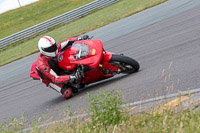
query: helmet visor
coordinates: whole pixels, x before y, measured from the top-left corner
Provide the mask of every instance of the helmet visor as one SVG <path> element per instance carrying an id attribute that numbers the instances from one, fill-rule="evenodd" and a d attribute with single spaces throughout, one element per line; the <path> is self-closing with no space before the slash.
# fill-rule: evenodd
<path id="1" fill-rule="evenodd" d="M 46 48 L 43 48 L 41 49 L 45 52 L 55 52 L 57 50 L 57 46 L 56 43 L 51 46 Z"/>

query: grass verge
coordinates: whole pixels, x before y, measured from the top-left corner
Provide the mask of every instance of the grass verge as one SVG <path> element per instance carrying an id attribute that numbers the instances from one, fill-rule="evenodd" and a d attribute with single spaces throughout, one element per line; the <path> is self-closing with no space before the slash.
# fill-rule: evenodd
<path id="1" fill-rule="evenodd" d="M 14 46 L 15 45 L 10 46 L 4 50 L 0 51 L 0 66 L 7 64 L 11 62 L 19 59 L 34 53 L 38 52 L 37 43 L 40 37 L 46 35 L 48 35 L 54 37 L 57 42 L 59 42 L 71 37 L 77 36 L 95 29 L 105 25 L 121 19 L 151 7 L 159 4 L 168 0 L 121 0 L 121 1 L 115 4 L 95 12 L 87 16 L 60 27 L 58 27 L 46 33 L 31 39 L 17 44 Z"/>
<path id="2" fill-rule="evenodd" d="M 200 133 L 200 127 L 199 125 L 200 121 L 200 112 L 187 109 L 183 111 L 182 109 L 178 111 L 173 110 L 173 108 L 167 109 L 161 112 L 155 108 L 148 112 L 142 112 L 129 115 L 127 111 L 122 108 L 122 97 L 121 99 L 122 94 L 120 89 L 118 90 L 114 90 L 104 91 L 94 95 L 88 94 L 88 99 L 90 107 L 88 114 L 89 118 L 78 118 L 56 122 L 53 124 L 46 126 L 42 128 L 39 128 L 39 124 L 38 120 L 34 119 L 32 124 L 33 129 L 28 132 L 39 133 L 54 132 L 59 133 L 66 132 L 73 133 L 77 132 L 86 133 L 92 133 L 97 132 L 106 133 L 110 132 L 115 133 L 133 132 L 144 133 L 163 133 L 167 132 L 178 133 Z M 15 132 L 17 131 L 22 132 L 24 127 L 24 122 L 20 120 L 12 119 L 10 123 L 6 125 L 1 123 L 0 128 L 0 132 L 4 133 L 5 132 Z M 73 114 L 70 111 L 70 107 L 67 107 L 65 111 L 64 110 L 66 119 Z"/>
<path id="3" fill-rule="evenodd" d="M 84 5 L 90 2 L 95 1 L 93 0 L 56 0 L 58 1 L 52 0 L 41 0 L 39 1 L 34 3 L 30 5 L 24 6 L 20 8 L 6 12 L 2 14 L 0 14 L 0 38 L 3 38 L 20 31 L 47 20 L 52 18 L 69 11 Z"/>

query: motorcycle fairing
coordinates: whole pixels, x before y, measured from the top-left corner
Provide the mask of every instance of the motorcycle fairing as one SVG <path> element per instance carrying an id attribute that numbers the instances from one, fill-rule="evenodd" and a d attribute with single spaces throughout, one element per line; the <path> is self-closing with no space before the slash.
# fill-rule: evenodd
<path id="1" fill-rule="evenodd" d="M 113 70 L 114 71 L 118 71 L 119 69 L 119 68 L 114 66 L 109 63 L 112 57 L 113 53 L 106 52 L 104 51 L 103 57 L 101 62 L 102 66 L 102 68 L 107 69 Z"/>
<path id="2" fill-rule="evenodd" d="M 113 73 L 111 72 L 115 71 L 117 72 L 119 68 L 111 65 L 109 62 L 111 60 L 112 56 L 113 53 L 111 53 L 103 51 L 103 56 L 98 66 L 94 69 L 84 73 L 85 77 L 82 81 L 79 82 L 86 84 L 95 82 L 106 79 L 112 77 L 118 73 Z"/>
<path id="3" fill-rule="evenodd" d="M 89 47 L 89 51 L 87 55 L 87 56 L 84 57 L 80 59 L 76 59 L 77 50 L 78 50 L 77 48 L 72 46 L 73 47 L 68 48 L 68 49 L 61 53 L 59 53 L 58 58 L 58 65 L 61 69 L 66 70 L 75 70 L 77 65 L 85 65 L 89 66 L 93 68 L 97 68 L 102 58 L 103 54 L 103 46 L 101 40 L 80 40 L 82 41 L 77 41 L 73 44 L 85 44 Z M 62 57 L 66 57 L 65 58 L 61 60 Z"/>

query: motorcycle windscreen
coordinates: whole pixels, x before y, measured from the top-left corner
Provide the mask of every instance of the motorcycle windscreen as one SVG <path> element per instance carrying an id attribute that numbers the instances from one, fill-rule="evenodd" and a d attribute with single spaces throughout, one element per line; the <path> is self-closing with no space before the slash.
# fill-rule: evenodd
<path id="1" fill-rule="evenodd" d="M 59 53 L 58 56 L 58 65 L 61 69 L 66 70 L 72 70 L 76 68 L 76 65 L 83 64 L 81 65 L 86 65 L 91 67 L 96 68 L 99 64 L 102 58 L 103 53 L 103 48 L 102 44 L 100 40 L 82 40 L 84 41 L 80 41 L 73 43 L 73 45 L 69 48 L 63 52 Z"/>
<path id="2" fill-rule="evenodd" d="M 77 60 L 81 59 L 88 55 L 89 51 L 89 47 L 85 44 L 81 43 L 74 43 L 71 48 L 72 52 L 72 55 L 74 55 L 74 58 Z"/>
<path id="3" fill-rule="evenodd" d="M 86 41 L 82 41 L 78 43 L 78 42 L 73 44 L 72 49 L 76 50 L 74 57 L 75 60 L 71 60 L 71 63 L 74 64 L 80 64 L 89 66 L 93 68 L 99 67 L 98 66 L 102 58 L 103 52 L 103 48 L 102 44 L 100 40 L 86 40 L 88 41 L 84 40 Z"/>
<path id="4" fill-rule="evenodd" d="M 89 47 L 87 45 L 83 44 L 75 43 L 77 44 L 73 44 L 71 48 L 70 48 L 65 51 L 58 54 L 58 65 L 61 69 L 66 70 L 72 70 L 76 69 L 76 65 L 79 64 L 81 64 L 76 62 L 76 61 L 81 59 L 88 55 L 89 49 Z"/>

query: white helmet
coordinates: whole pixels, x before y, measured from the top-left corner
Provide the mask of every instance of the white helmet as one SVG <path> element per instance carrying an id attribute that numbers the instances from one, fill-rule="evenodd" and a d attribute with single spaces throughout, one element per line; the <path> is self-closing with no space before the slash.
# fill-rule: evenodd
<path id="1" fill-rule="evenodd" d="M 41 38 L 40 39 L 38 43 L 38 47 L 40 51 L 40 53 L 41 53 L 46 56 L 51 57 L 55 57 L 57 55 L 58 51 L 56 43 L 54 39 L 49 36 L 45 36 Z"/>

